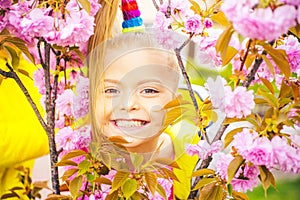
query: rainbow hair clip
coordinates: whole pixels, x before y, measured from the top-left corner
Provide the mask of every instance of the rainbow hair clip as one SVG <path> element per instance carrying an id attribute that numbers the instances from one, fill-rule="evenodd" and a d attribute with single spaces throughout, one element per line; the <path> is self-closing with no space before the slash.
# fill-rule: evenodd
<path id="1" fill-rule="evenodd" d="M 123 20 L 122 25 L 123 30 L 122 31 L 123 33 L 130 32 L 144 31 L 144 26 L 142 18 L 140 16 L 141 14 L 138 8 L 138 4 L 137 4 L 136 0 L 122 0 L 121 8 L 123 15 L 124 22 Z"/>

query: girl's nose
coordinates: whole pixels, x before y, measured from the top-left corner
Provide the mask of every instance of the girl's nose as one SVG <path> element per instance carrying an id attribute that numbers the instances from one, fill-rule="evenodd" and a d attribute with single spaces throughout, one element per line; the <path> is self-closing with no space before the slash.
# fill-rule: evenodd
<path id="1" fill-rule="evenodd" d="M 130 93 L 130 94 L 125 95 L 127 94 L 122 95 L 122 97 L 120 97 L 120 102 L 119 100 L 120 104 L 119 107 L 121 110 L 125 110 L 129 111 L 138 110 L 140 109 L 139 102 L 137 95 L 135 94 Z"/>

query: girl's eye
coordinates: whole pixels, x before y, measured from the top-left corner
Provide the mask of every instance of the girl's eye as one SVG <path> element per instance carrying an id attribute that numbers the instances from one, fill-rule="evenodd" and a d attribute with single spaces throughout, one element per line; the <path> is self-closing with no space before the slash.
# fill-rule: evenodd
<path id="1" fill-rule="evenodd" d="M 110 88 L 111 89 L 106 89 L 104 92 L 108 94 L 117 94 L 121 92 L 119 90 Z"/>
<path id="2" fill-rule="evenodd" d="M 147 88 L 149 89 L 145 89 L 140 92 L 143 93 L 147 93 L 148 95 L 148 93 L 152 94 L 155 93 L 159 93 L 159 91 L 155 89 L 153 89 Z"/>

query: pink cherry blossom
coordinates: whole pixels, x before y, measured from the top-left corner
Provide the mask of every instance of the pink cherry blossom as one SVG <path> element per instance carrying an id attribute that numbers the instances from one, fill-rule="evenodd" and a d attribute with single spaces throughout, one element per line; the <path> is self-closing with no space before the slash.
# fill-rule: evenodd
<path id="1" fill-rule="evenodd" d="M 281 2 L 291 5 L 299 6 L 300 4 L 300 0 L 281 0 Z"/>
<path id="2" fill-rule="evenodd" d="M 78 1 L 74 0 L 70 0 L 67 5 L 66 8 L 66 9 L 70 11 L 71 10 L 77 12 L 81 10 L 79 9 L 83 7 L 82 6 Z M 90 8 L 90 16 L 95 16 L 98 11 L 101 7 L 101 6 L 98 2 L 98 0 L 89 0 L 91 10 Z"/>
<path id="3" fill-rule="evenodd" d="M 55 139 L 56 141 L 57 149 L 62 149 L 66 151 L 70 151 L 76 149 L 76 146 L 74 142 L 73 143 L 74 137 L 74 132 L 72 128 L 68 126 L 68 127 L 61 128 L 57 133 Z"/>
<path id="4" fill-rule="evenodd" d="M 60 21 L 60 28 L 59 32 L 48 32 L 50 33 L 44 37 L 50 42 L 64 46 L 85 43 L 93 33 L 94 29 L 94 19 L 93 17 L 88 15 L 85 11 L 81 10 L 80 12 L 71 11 L 70 15 L 66 15 L 66 19 Z"/>
<path id="5" fill-rule="evenodd" d="M 163 30 L 168 29 L 170 27 L 172 20 L 171 18 L 166 18 L 165 14 L 161 12 L 157 12 L 155 18 L 155 22 L 154 20 L 153 27 L 154 29 Z"/>
<path id="6" fill-rule="evenodd" d="M 21 25 L 21 21 L 23 14 L 27 13 L 30 11 L 30 7 L 32 3 L 31 1 L 20 1 L 19 3 L 15 4 L 14 4 L 9 8 L 9 12 L 6 13 L 3 19 L 3 21 L 6 21 L 6 26 L 5 28 L 12 34 L 26 41 L 27 43 L 27 45 L 32 45 L 34 41 L 34 38 L 30 37 L 27 35 L 23 35 L 20 30 L 22 30 Z"/>
<path id="7" fill-rule="evenodd" d="M 283 41 L 283 45 L 278 46 L 278 49 L 284 49 L 286 52 L 291 69 L 291 71 L 297 73 L 297 70 L 299 70 L 300 62 L 300 44 L 298 40 L 295 36 L 292 35 L 286 36 Z"/>
<path id="8" fill-rule="evenodd" d="M 255 105 L 254 100 L 253 90 L 248 90 L 244 87 L 240 86 L 237 86 L 232 92 L 229 86 L 226 86 L 225 91 L 226 91 L 225 100 L 225 106 L 223 111 L 225 112 L 227 117 L 234 118 L 232 117 L 240 118 L 245 117 L 251 114 L 251 112 Z"/>
<path id="9" fill-rule="evenodd" d="M 210 95 L 210 99 L 212 103 L 215 108 L 223 108 L 223 106 L 225 102 L 224 100 L 225 96 L 225 88 L 226 80 L 220 76 L 216 76 L 218 77 L 214 80 L 213 79 L 209 77 L 206 82 L 205 87 L 207 88 Z"/>
<path id="10" fill-rule="evenodd" d="M 184 24 L 185 28 L 187 31 L 188 32 L 194 33 L 197 34 L 201 33 L 203 29 L 203 26 L 201 21 L 201 17 L 198 15 L 194 15 L 188 18 L 187 19 Z"/>
<path id="11" fill-rule="evenodd" d="M 271 140 L 272 148 L 273 146 L 272 160 L 272 164 L 284 172 L 295 173 L 295 174 L 300 173 L 300 151 L 299 151 L 288 144 L 287 140 L 278 136 L 276 136 Z"/>
<path id="12" fill-rule="evenodd" d="M 50 16 L 49 16 L 48 12 L 38 8 L 33 8 L 35 9 L 30 10 L 30 12 L 22 18 L 20 25 L 21 31 L 22 34 L 33 38 L 36 37 L 41 37 L 45 35 L 50 31 L 52 30 L 54 22 L 54 19 Z"/>
<path id="13" fill-rule="evenodd" d="M 228 180 L 227 172 L 228 168 L 228 167 L 230 163 L 234 158 L 231 154 L 219 153 L 219 157 L 217 162 L 216 165 L 216 171 L 220 176 L 222 179 L 227 180 Z"/>
<path id="14" fill-rule="evenodd" d="M 169 49 L 174 49 L 180 47 L 184 40 L 182 35 L 181 37 L 177 32 L 176 34 L 173 30 L 167 29 L 166 30 L 162 30 L 156 31 L 155 37 L 158 43 L 164 47 L 164 48 Z"/>
<path id="15" fill-rule="evenodd" d="M 213 21 L 209 18 L 205 18 L 203 23 L 205 28 L 211 28 L 213 25 Z"/>
<path id="16" fill-rule="evenodd" d="M 259 137 L 254 140 L 252 145 L 250 148 L 248 153 L 244 158 L 249 161 L 255 165 L 264 165 L 268 167 L 272 166 L 271 165 L 271 155 L 273 150 L 272 147 L 270 140 L 264 137 Z"/>
<path id="17" fill-rule="evenodd" d="M 244 157 L 246 157 L 251 149 L 253 145 L 253 141 L 257 138 L 258 138 L 258 133 L 255 131 L 248 128 L 244 128 L 242 131 L 234 135 L 234 139 L 232 143 L 233 146 L 237 149 L 238 153 Z"/>
<path id="18" fill-rule="evenodd" d="M 6 9 L 10 7 L 11 5 L 11 0 L 0 0 L 0 9 Z"/>
<path id="19" fill-rule="evenodd" d="M 241 1 L 237 1 L 225 0 L 223 6 L 222 4 L 222 9 L 227 17 L 232 22 L 235 29 L 237 31 L 244 36 L 249 37 L 253 39 L 266 40 L 273 40 L 279 38 L 280 36 L 288 31 L 288 29 L 296 25 L 296 10 L 294 6 L 286 5 L 280 6 L 273 10 L 269 7 L 265 8 L 257 8 L 253 9 L 258 0 L 248 1 L 243 0 Z M 289 15 L 284 14 L 289 12 Z"/>
<path id="20" fill-rule="evenodd" d="M 213 154 L 218 152 L 221 150 L 222 146 L 222 142 L 219 140 L 215 142 L 210 145 L 208 143 L 206 140 L 200 140 L 197 145 L 190 145 L 186 147 L 186 150 L 187 154 L 192 155 L 190 156 L 197 155 L 198 155 L 199 159 L 203 160 L 207 158 Z"/>
<path id="21" fill-rule="evenodd" d="M 258 186 L 259 182 L 257 177 L 254 179 L 239 179 L 233 178 L 233 180 L 231 182 L 232 185 L 234 190 L 240 192 L 247 192 L 249 189 L 249 192 L 250 190 L 251 192 L 254 187 Z"/>
<path id="22" fill-rule="evenodd" d="M 76 89 L 76 93 L 77 93 L 74 98 L 74 117 L 76 118 L 80 118 L 86 116 L 89 110 L 89 97 L 88 93 L 89 89 L 89 79 L 82 76 L 79 76 L 79 81 L 77 82 Z"/>
<path id="23" fill-rule="evenodd" d="M 56 106 L 60 113 L 68 116 L 72 115 L 73 110 L 73 106 L 74 92 L 70 89 L 66 89 L 62 94 L 58 96 L 56 102 Z"/>

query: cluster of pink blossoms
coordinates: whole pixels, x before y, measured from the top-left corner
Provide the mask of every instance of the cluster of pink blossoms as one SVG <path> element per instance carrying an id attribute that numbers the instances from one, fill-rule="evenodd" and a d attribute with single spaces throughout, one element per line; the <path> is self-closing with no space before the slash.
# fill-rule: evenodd
<path id="1" fill-rule="evenodd" d="M 223 141 L 219 140 L 215 142 L 210 145 L 206 140 L 201 140 L 195 145 L 188 145 L 186 148 L 186 150 L 187 154 L 192 156 L 194 155 L 198 155 L 199 159 L 202 160 L 203 160 L 213 155 L 213 154 L 218 152 L 221 151 L 222 147 L 222 142 Z"/>
<path id="2" fill-rule="evenodd" d="M 297 21 L 297 15 L 299 12 L 295 6 L 286 4 L 279 6 L 272 10 L 271 7 L 262 8 L 259 6 L 260 0 L 225 0 L 222 8 L 227 18 L 232 22 L 235 29 L 237 31 L 242 35 L 253 39 L 266 40 L 270 41 L 279 38 L 282 34 L 286 33 L 292 27 L 296 25 Z M 285 1 L 288 3 L 291 1 Z"/>
<path id="3" fill-rule="evenodd" d="M 254 91 L 250 90 L 248 92 L 246 88 L 241 86 L 237 86 L 233 91 L 230 86 L 226 86 L 226 81 L 222 78 L 219 75 L 214 81 L 212 78 L 208 78 L 206 84 L 206 88 L 207 88 L 210 95 L 210 98 L 212 103 L 214 107 L 219 109 L 226 114 L 226 117 L 231 118 L 235 118 L 233 117 L 240 118 L 245 117 L 251 114 L 251 112 L 255 105 L 253 92 Z"/>
<path id="4" fill-rule="evenodd" d="M 241 167 L 240 168 L 231 182 L 232 185 L 234 190 L 240 192 L 245 192 L 249 190 L 251 190 L 259 184 L 258 175 L 259 175 L 259 171 L 258 167 L 254 165 L 250 165 L 250 163 L 245 163 L 245 165 Z M 230 163 L 234 158 L 231 154 L 219 153 L 218 161 L 216 164 L 216 171 L 221 177 L 223 179 L 227 181 L 228 179 L 227 171 Z"/>
<path id="5" fill-rule="evenodd" d="M 16 36 L 25 40 L 30 44 L 34 45 L 34 37 L 43 37 L 47 42 L 61 46 L 83 45 L 93 33 L 94 27 L 94 16 L 100 8 L 100 4 L 95 0 L 91 0 L 91 11 L 89 15 L 86 10 L 79 8 L 80 4 L 75 0 L 70 0 L 65 7 L 65 14 L 57 12 L 50 7 L 40 7 L 32 0 L 30 1 L 21 1 L 6 8 L 5 11 L 4 16 L 1 21 L 2 25 L 0 28 L 7 28 L 10 33 L 16 35 Z"/>
<path id="6" fill-rule="evenodd" d="M 276 136 L 270 140 L 265 137 L 260 137 L 257 132 L 248 128 L 244 128 L 243 130 L 235 135 L 232 145 L 234 146 L 238 154 L 242 156 L 245 160 L 245 164 L 241 166 L 237 173 L 231 182 L 235 190 L 245 192 L 248 190 L 252 190 L 252 188 L 258 185 L 259 166 L 265 166 L 270 170 L 274 169 L 278 169 L 284 172 L 289 173 L 294 173 L 296 174 L 300 172 L 300 135 L 292 135 L 288 138 L 291 140 L 291 146 L 288 141 L 287 138 Z M 235 158 L 230 154 L 220 153 L 218 161 L 216 165 L 216 171 L 223 179 L 228 180 L 227 171 L 229 163 Z"/>
<path id="7" fill-rule="evenodd" d="M 239 133 L 234 136 L 233 146 L 237 149 L 237 152 L 241 155 L 248 161 L 255 165 L 259 166 L 263 165 L 270 169 L 275 168 L 279 169 L 285 172 L 296 173 L 300 173 L 300 151 L 299 146 L 294 146 L 289 145 L 287 138 L 276 136 L 270 140 L 264 137 L 259 137 L 258 133 L 252 130 L 248 129 L 243 129 L 243 131 Z M 296 139 L 297 135 L 289 139 L 295 138 Z M 296 142 L 300 142 L 296 140 Z"/>
<path id="8" fill-rule="evenodd" d="M 180 34 L 176 34 L 175 30 L 181 30 L 186 33 L 189 34 L 197 35 L 201 33 L 206 29 L 211 28 L 213 24 L 212 20 L 209 18 L 205 18 L 195 13 L 190 9 L 191 3 L 187 0 L 174 0 L 170 1 L 170 5 L 167 1 L 160 5 L 160 10 L 156 13 L 156 17 L 154 22 L 153 27 L 156 31 L 160 33 L 155 35 L 157 38 L 158 42 L 168 49 L 174 49 L 179 47 L 183 42 L 185 37 L 180 37 Z M 170 8 L 170 13 L 168 13 L 168 5 Z"/>

